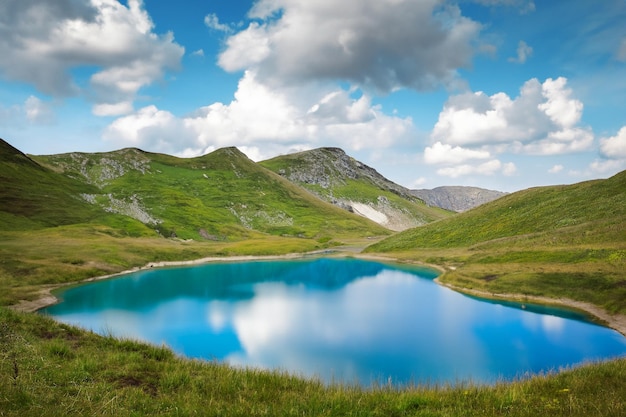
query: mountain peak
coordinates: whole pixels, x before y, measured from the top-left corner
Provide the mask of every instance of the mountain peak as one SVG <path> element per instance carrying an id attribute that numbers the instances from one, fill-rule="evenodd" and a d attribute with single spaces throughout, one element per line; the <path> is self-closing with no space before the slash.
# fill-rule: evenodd
<path id="1" fill-rule="evenodd" d="M 42 167 L 25 154 L 1 138 L 0 139 L 0 162 L 5 163 L 10 163 L 22 165 L 27 164 L 42 170 Z"/>
<path id="2" fill-rule="evenodd" d="M 438 207 L 457 212 L 463 212 L 499 198 L 508 193 L 475 187 L 463 186 L 441 186 L 431 190 L 427 189 L 413 190 L 410 192 L 415 196 L 421 199 L 427 204 L 431 206 Z"/>

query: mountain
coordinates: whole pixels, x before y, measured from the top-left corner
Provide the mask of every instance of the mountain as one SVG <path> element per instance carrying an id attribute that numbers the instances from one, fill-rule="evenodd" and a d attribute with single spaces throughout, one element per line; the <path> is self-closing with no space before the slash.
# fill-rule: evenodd
<path id="1" fill-rule="evenodd" d="M 71 153 L 30 158 L 49 174 L 62 179 L 65 183 L 78 184 L 79 188 L 67 192 L 67 197 L 81 206 L 88 205 L 94 210 L 134 219 L 162 236 L 198 240 L 226 240 L 247 238 L 253 233 L 329 240 L 333 237 L 349 235 L 365 236 L 389 234 L 387 230 L 374 223 L 324 202 L 279 176 L 253 162 L 236 148 L 225 148 L 197 158 L 181 158 L 129 148 L 107 153 Z"/>
<path id="2" fill-rule="evenodd" d="M 278 157 L 261 162 L 260 164 L 307 190 L 321 199 L 341 208 L 368 218 L 391 230 L 399 231 L 418 226 L 449 216 L 451 212 L 428 206 L 421 200 L 413 196 L 409 190 L 388 180 L 372 168 L 348 156 L 343 150 L 336 148 L 320 148 L 312 150 Z"/>
<path id="3" fill-rule="evenodd" d="M 95 187 L 65 176 L 44 167 L 35 160 L 13 147 L 4 140 L 0 139 L 0 230 L 21 230 L 35 229 L 95 221 L 110 224 L 115 223 L 129 227 L 129 222 L 116 216 L 112 216 L 88 204 L 80 195 L 96 192 Z"/>
<path id="4" fill-rule="evenodd" d="M 507 194 L 507 193 L 475 187 L 457 186 L 444 186 L 431 189 L 411 190 L 411 194 L 422 200 L 430 206 L 439 207 L 448 210 L 458 212 L 463 212 L 499 198 Z"/>
<path id="5" fill-rule="evenodd" d="M 623 244 L 626 240 L 626 170 L 608 179 L 589 181 L 571 185 L 553 186 L 532 188 L 507 195 L 471 210 L 441 221 L 395 235 L 369 248 L 370 251 L 398 251 L 409 250 L 416 247 L 433 248 L 468 247 L 489 242 L 513 242 L 518 245 L 521 240 L 538 239 L 548 240 L 554 245 L 561 240 L 575 239 L 576 244 L 614 242 Z"/>

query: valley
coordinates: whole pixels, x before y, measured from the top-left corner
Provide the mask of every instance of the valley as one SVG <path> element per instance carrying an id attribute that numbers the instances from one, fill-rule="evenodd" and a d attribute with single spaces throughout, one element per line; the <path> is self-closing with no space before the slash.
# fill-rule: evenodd
<path id="1" fill-rule="evenodd" d="M 235 148 L 225 148 L 201 157 L 188 159 L 130 149 L 98 154 L 27 155 L 0 140 L 0 306 L 0 332 L 3 356 L 1 375 L 5 384 L 1 395 L 19 408 L 21 397 L 25 408 L 42 404 L 61 413 L 71 408 L 57 409 L 51 397 L 72 398 L 72 383 L 106 403 L 115 395 L 125 407 L 134 407 L 141 401 L 143 412 L 156 412 L 153 394 L 177 407 L 195 407 L 208 389 L 202 381 L 218 378 L 224 383 L 224 391 L 213 393 L 223 410 L 237 391 L 246 397 L 242 410 L 258 403 L 280 414 L 291 406 L 338 412 L 331 404 L 336 398 L 344 409 L 376 410 L 386 415 L 426 415 L 444 404 L 454 410 L 471 410 L 467 415 L 482 415 L 479 410 L 489 410 L 488 415 L 499 415 L 498 403 L 509 397 L 514 406 L 508 415 L 537 415 L 555 411 L 540 399 L 566 388 L 576 402 L 575 415 L 588 415 L 591 408 L 604 410 L 603 416 L 623 412 L 625 359 L 489 387 L 412 388 L 405 391 L 328 388 L 278 373 L 233 370 L 222 365 L 201 365 L 176 358 L 166 349 L 95 336 L 30 313 L 13 312 L 8 306 L 28 305 L 53 288 L 131 270 L 211 258 L 281 256 L 323 251 L 433 265 L 444 271 L 438 281 L 458 291 L 490 298 L 576 304 L 622 332 L 626 308 L 626 171 L 606 179 L 561 186 L 539 187 L 504 195 L 460 213 L 427 203 L 336 148 L 323 148 L 255 163 Z M 105 358 L 106 367 L 97 366 L 86 359 L 95 355 Z M 89 414 L 89 403 L 82 402 L 76 406 Z M 55 394 L 46 394 L 48 384 L 56 384 Z M 472 392 L 473 400 L 467 404 L 464 392 Z M 33 354 L 42 359 L 40 364 L 32 363 Z M 74 381 L 80 371 L 88 378 Z M 0 409 L 10 403 L 0 401 Z"/>

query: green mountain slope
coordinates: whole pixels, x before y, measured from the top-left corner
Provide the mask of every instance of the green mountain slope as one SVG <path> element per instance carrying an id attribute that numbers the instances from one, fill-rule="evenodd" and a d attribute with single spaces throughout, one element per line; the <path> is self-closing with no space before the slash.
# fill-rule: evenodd
<path id="1" fill-rule="evenodd" d="M 322 199 L 344 209 L 370 219 L 392 230 L 398 231 L 425 224 L 451 215 L 447 211 L 427 206 L 423 201 L 413 196 L 409 190 L 386 179 L 372 168 L 346 155 L 343 150 L 336 148 L 321 148 L 317 149 L 278 157 L 259 163 L 295 183 Z"/>
<path id="2" fill-rule="evenodd" d="M 87 203 L 80 195 L 95 192 L 95 187 L 58 174 L 42 166 L 0 138 L 0 230 L 26 230 L 98 221 L 104 224 L 115 225 L 119 227 L 140 229 L 144 228 L 138 222 L 109 214 Z"/>
<path id="3" fill-rule="evenodd" d="M 413 229 L 393 236 L 371 247 L 370 251 L 400 251 L 418 247 L 435 248 L 466 247 L 499 239 L 533 235 L 548 235 L 556 239 L 569 233 L 580 234 L 579 242 L 626 242 L 626 170 L 609 179 L 584 182 L 572 185 L 533 188 L 502 197 L 497 200 L 469 211 L 424 227 Z"/>
<path id="4" fill-rule="evenodd" d="M 245 238 L 256 232 L 279 236 L 327 239 L 349 235 L 363 236 L 388 234 L 380 226 L 321 201 L 277 175 L 256 164 L 235 148 L 226 148 L 198 158 L 178 158 L 166 155 L 149 153 L 136 149 L 125 149 L 113 152 L 92 154 L 78 153 L 32 157 L 38 162 L 70 179 L 80 181 L 92 189 L 81 197 L 93 206 L 105 211 L 132 217 L 159 232 L 162 236 L 186 239 L 219 241 Z"/>
<path id="5" fill-rule="evenodd" d="M 448 219 L 397 234 L 367 248 L 367 252 L 392 253 L 397 257 L 423 261 L 444 266 L 447 271 L 439 279 L 444 283 L 455 286 L 462 291 L 473 291 L 482 297 L 497 294 L 513 294 L 523 297 L 531 296 L 573 300 L 600 306 L 610 313 L 626 314 L 626 171 L 605 180 L 590 181 L 572 185 L 535 188 L 515 193 Z"/>

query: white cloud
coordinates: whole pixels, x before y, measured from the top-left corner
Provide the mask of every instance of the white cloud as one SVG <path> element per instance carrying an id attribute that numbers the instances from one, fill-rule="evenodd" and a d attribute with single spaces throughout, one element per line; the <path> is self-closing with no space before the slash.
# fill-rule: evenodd
<path id="1" fill-rule="evenodd" d="M 497 172 L 507 175 L 514 175 L 518 168 L 512 163 L 502 163 L 494 158 L 503 153 L 530 155 L 556 155 L 587 151 L 593 147 L 594 135 L 590 128 L 581 125 L 583 103 L 575 98 L 564 77 L 548 79 L 541 83 L 536 79 L 529 80 L 521 87 L 519 95 L 513 99 L 503 92 L 489 96 L 482 92 L 470 92 L 449 97 L 442 110 L 431 134 L 432 145 L 425 148 L 424 159 L 426 163 L 448 165 L 436 171 L 441 175 L 455 178 L 464 175 L 490 175 Z M 472 164 L 467 162 L 489 158 L 491 161 Z"/>
<path id="2" fill-rule="evenodd" d="M 480 24 L 460 15 L 459 7 L 434 0 L 415 2 L 392 0 L 346 0 L 339 4 L 333 0 L 261 0 L 256 2 L 249 17 L 257 19 L 246 28 L 226 39 L 226 48 L 219 58 L 219 65 L 228 71 L 255 69 L 261 82 L 285 85 L 314 80 L 345 80 L 364 86 L 372 86 L 381 91 L 388 91 L 402 87 L 428 89 L 455 82 L 457 68 L 469 67 L 474 51 L 472 43 L 477 37 L 481 28 Z"/>
<path id="3" fill-rule="evenodd" d="M 463 94 L 450 97 L 446 103 L 432 132 L 432 140 L 453 145 L 470 146 L 505 145 L 514 151 L 541 155 L 575 152 L 588 149 L 593 141 L 593 136 L 588 128 L 578 126 L 582 115 L 583 103 L 571 97 L 572 91 L 566 86 L 567 80 L 561 77 L 555 80 L 549 78 L 542 84 L 536 79 L 531 79 L 523 85 L 517 98 L 512 99 L 503 92 L 488 96 L 481 92 Z"/>
<path id="4" fill-rule="evenodd" d="M 517 51 L 517 57 L 508 58 L 510 62 L 518 63 L 522 64 L 526 62 L 528 58 L 533 54 L 533 48 L 528 45 L 523 41 L 519 41 Z"/>
<path id="5" fill-rule="evenodd" d="M 602 138 L 600 141 L 600 150 L 603 156 L 609 159 L 626 159 L 626 126 L 622 127 L 616 135 L 608 138 Z"/>
<path id="6" fill-rule="evenodd" d="M 217 15 L 215 14 L 209 14 L 205 16 L 204 21 L 205 25 L 209 28 L 218 31 L 227 32 L 231 32 L 232 30 L 230 26 L 229 25 L 220 23 Z"/>
<path id="7" fill-rule="evenodd" d="M 607 160 L 595 160 L 589 165 L 589 169 L 591 173 L 587 172 L 583 173 L 574 173 L 579 175 L 590 176 L 596 174 L 612 175 L 625 169 L 626 169 L 626 159 L 616 160 L 611 159 Z"/>
<path id="8" fill-rule="evenodd" d="M 570 128 L 579 122 L 582 115 L 583 105 L 579 100 L 571 99 L 572 90 L 566 87 L 567 80 L 563 76 L 556 79 L 547 79 L 542 86 L 542 95 L 548 100 L 538 105 L 538 109 L 542 111 L 558 126 L 565 128 Z"/>
<path id="9" fill-rule="evenodd" d="M 562 170 L 563 172 L 564 166 L 562 165 L 559 164 L 555 165 L 551 168 L 550 168 L 548 172 L 552 174 L 556 174 L 561 172 Z"/>
<path id="10" fill-rule="evenodd" d="M 199 155 L 216 148 L 236 145 L 254 160 L 269 158 L 278 154 L 308 149 L 319 146 L 338 146 L 350 151 L 369 149 L 383 149 L 399 142 L 407 141 L 413 129 L 412 119 L 386 116 L 379 106 L 372 105 L 370 96 L 351 97 L 358 92 L 338 89 L 309 89 L 305 87 L 294 89 L 271 89 L 258 82 L 254 73 L 248 70 L 241 79 L 233 101 L 227 104 L 217 102 L 201 108 L 183 117 L 176 117 L 172 113 L 148 106 L 130 115 L 117 119 L 105 130 L 104 139 L 120 146 L 136 146 L 150 150 L 188 156 Z"/>
<path id="11" fill-rule="evenodd" d="M 410 188 L 415 189 L 420 187 L 427 183 L 427 179 L 425 177 L 421 177 L 415 180 L 414 180 L 410 187 Z"/>
<path id="12" fill-rule="evenodd" d="M 515 164 L 511 162 L 503 164 L 501 173 L 502 172 L 504 176 L 511 176 L 517 173 L 517 168 Z"/>
<path id="13" fill-rule="evenodd" d="M 438 175 L 455 178 L 472 175 L 494 175 L 499 172 L 505 175 L 513 175 L 516 171 L 515 165 L 511 163 L 503 164 L 500 160 L 495 159 L 476 165 L 472 165 L 466 164 L 442 168 L 437 170 Z"/>
<path id="14" fill-rule="evenodd" d="M 431 146 L 426 148 L 424 152 L 424 161 L 429 164 L 459 164 L 471 159 L 488 159 L 492 155 L 487 151 L 475 150 L 462 148 L 458 146 L 454 147 L 448 144 L 444 144 L 440 142 L 437 142 Z"/>
<path id="15" fill-rule="evenodd" d="M 205 54 L 203 49 L 199 49 L 197 50 L 192 52 L 192 56 L 204 57 Z"/>
<path id="16" fill-rule="evenodd" d="M 170 112 L 160 110 L 152 105 L 143 108 L 132 114 L 116 119 L 112 124 L 108 126 L 103 135 L 104 139 L 110 142 L 123 147 L 132 146 L 162 152 L 182 153 L 194 142 L 189 132 L 185 131 L 181 122 Z"/>
<path id="17" fill-rule="evenodd" d="M 165 70 L 178 68 L 184 49 L 175 43 L 171 34 L 159 35 L 152 32 L 153 25 L 140 0 L 127 0 L 128 7 L 115 0 L 93 0 L 89 3 L 67 0 L 32 1 L 6 0 L 0 3 L 0 54 L 0 70 L 7 79 L 28 82 L 44 93 L 56 96 L 75 95 L 85 88 L 76 84 L 71 71 L 80 67 L 96 67 L 90 81 L 93 90 L 85 94 L 99 105 L 110 105 L 109 109 L 129 109 L 124 103 L 132 103 L 139 89 L 161 78 Z M 102 112 L 102 108 L 95 110 Z"/>
<path id="18" fill-rule="evenodd" d="M 131 101 L 122 102 L 111 104 L 98 104 L 94 105 L 92 111 L 94 115 L 101 116 L 116 116 L 122 114 L 130 114 L 133 110 L 133 105 Z"/>
<path id="19" fill-rule="evenodd" d="M 54 113 L 51 107 L 40 99 L 36 97 L 31 95 L 27 99 L 24 104 L 24 110 L 27 120 L 32 123 L 44 124 L 48 124 L 55 120 Z"/>
<path id="20" fill-rule="evenodd" d="M 35 96 L 32 95 L 27 98 L 23 104 L 5 107 L 0 104 L 0 124 L 5 127 L 14 126 L 22 126 L 27 124 L 34 125 L 47 125 L 53 123 L 56 119 L 53 107 L 50 103 L 46 102 Z"/>

